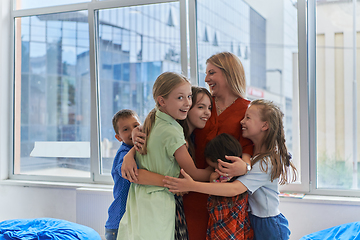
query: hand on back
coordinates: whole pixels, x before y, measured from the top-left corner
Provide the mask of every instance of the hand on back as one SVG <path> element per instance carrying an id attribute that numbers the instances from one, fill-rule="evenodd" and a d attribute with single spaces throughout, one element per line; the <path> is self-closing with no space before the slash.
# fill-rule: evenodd
<path id="1" fill-rule="evenodd" d="M 134 147 L 138 152 L 142 147 L 144 145 L 146 136 L 145 133 L 141 132 L 142 128 L 143 127 L 139 126 L 135 128 L 134 128 L 132 132 L 132 139 L 134 146 Z"/>

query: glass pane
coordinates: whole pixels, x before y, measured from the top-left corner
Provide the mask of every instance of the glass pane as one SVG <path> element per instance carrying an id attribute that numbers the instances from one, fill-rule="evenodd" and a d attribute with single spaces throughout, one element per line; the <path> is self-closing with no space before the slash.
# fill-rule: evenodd
<path id="1" fill-rule="evenodd" d="M 46 0 L 14 0 L 14 9 L 17 10 L 24 9 L 28 9 L 44 7 L 58 6 L 60 5 L 73 4 L 78 3 L 91 2 L 91 0 L 50 0 L 52 1 Z"/>
<path id="2" fill-rule="evenodd" d="M 360 42 L 360 33 L 358 23 L 354 28 L 353 21 L 358 22 L 360 15 L 359 10 L 354 17 L 353 10 L 353 5 L 354 1 L 316 1 L 316 112 L 317 156 L 317 188 L 344 189 L 359 189 L 359 155 L 360 143 L 359 139 L 360 113 L 360 97 L 359 71 L 353 71 L 360 68 L 360 54 L 359 50 Z M 354 46 L 354 38 L 356 42 Z"/>
<path id="3" fill-rule="evenodd" d="M 180 55 L 179 2 L 168 3 L 100 10 L 98 12 L 99 20 L 98 25 L 99 33 L 98 42 L 99 50 L 98 59 L 100 99 L 102 157 L 102 173 L 109 173 L 111 169 L 113 160 L 120 143 L 116 140 L 112 124 L 112 116 L 121 109 L 130 109 L 135 110 L 143 121 L 148 113 L 155 105 L 152 95 L 152 85 L 158 75 L 165 71 L 181 72 Z"/>
<path id="4" fill-rule="evenodd" d="M 55 176 L 90 177 L 90 88 L 89 65 L 89 44 L 87 16 L 87 11 L 23 17 L 15 19 L 15 124 L 15 145 L 14 174 Z"/>
<path id="5" fill-rule="evenodd" d="M 254 1 L 232 0 L 227 1 L 207 0 L 197 0 L 197 39 L 198 53 L 199 85 L 206 86 L 205 80 L 206 60 L 215 53 L 226 51 L 231 52 L 238 56 L 244 66 L 247 86 L 246 98 L 250 100 L 264 98 L 272 101 L 279 106 L 285 114 L 284 123 L 287 147 L 293 156 L 293 160 L 298 169 L 300 181 L 299 132 L 299 110 L 298 87 L 298 69 L 297 54 L 298 50 L 297 33 L 297 9 L 294 1 Z"/>

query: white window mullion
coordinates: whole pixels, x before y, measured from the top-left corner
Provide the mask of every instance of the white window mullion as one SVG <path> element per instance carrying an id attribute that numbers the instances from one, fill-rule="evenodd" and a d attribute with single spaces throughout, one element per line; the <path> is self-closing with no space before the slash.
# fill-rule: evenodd
<path id="1" fill-rule="evenodd" d="M 97 61 L 98 49 L 97 45 L 96 36 L 98 36 L 96 10 L 90 7 L 88 12 L 89 34 L 89 38 L 90 46 L 89 50 L 90 62 L 90 73 L 91 95 L 91 118 L 90 122 L 91 126 L 91 139 L 90 143 L 91 149 L 90 162 L 91 160 L 91 173 L 93 177 L 93 181 L 98 182 L 111 182 L 111 176 L 101 174 L 101 166 L 100 135 L 100 128 L 99 105 L 99 95 L 98 72 L 97 70 L 98 66 Z"/>
<path id="2" fill-rule="evenodd" d="M 199 84 L 198 76 L 197 63 L 197 39 L 196 24 L 197 20 L 196 13 L 196 0 L 189 0 L 188 2 L 189 26 L 189 33 L 190 53 L 190 77 L 192 84 L 197 85 Z"/>
<path id="3" fill-rule="evenodd" d="M 186 5 L 186 0 L 180 0 L 180 24 L 181 48 L 181 60 L 182 74 L 188 77 L 189 77 L 188 68 L 188 55 L 187 42 L 187 38 L 188 34 L 187 33 L 188 23 L 187 19 L 188 20 L 186 12 L 187 12 Z"/>

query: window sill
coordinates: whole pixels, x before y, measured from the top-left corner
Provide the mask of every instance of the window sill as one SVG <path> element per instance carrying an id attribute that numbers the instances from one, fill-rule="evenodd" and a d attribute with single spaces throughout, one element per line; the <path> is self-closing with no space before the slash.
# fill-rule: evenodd
<path id="1" fill-rule="evenodd" d="M 60 182 L 38 181 L 17 180 L 9 179 L 5 179 L 7 180 L 2 180 L 0 181 L 0 185 L 4 185 L 10 186 L 8 185 L 27 187 L 34 187 L 55 188 L 68 188 L 85 190 L 94 191 L 112 191 L 114 185 L 110 184 L 106 184 L 86 183 L 80 183 Z"/>
<path id="2" fill-rule="evenodd" d="M 280 202 L 288 202 L 309 203 L 314 203 L 327 204 L 348 205 L 359 205 L 360 207 L 360 198 L 358 197 L 349 197 L 335 196 L 315 195 L 305 195 L 302 197 L 282 196 L 280 198 Z"/>

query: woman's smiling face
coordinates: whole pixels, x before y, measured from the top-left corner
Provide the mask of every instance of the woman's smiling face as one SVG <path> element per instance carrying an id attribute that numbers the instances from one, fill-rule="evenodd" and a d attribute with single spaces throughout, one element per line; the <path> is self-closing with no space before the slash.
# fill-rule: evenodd
<path id="1" fill-rule="evenodd" d="M 226 80 L 224 75 L 221 69 L 217 67 L 210 63 L 208 63 L 206 69 L 206 74 L 205 81 L 209 86 L 211 92 L 213 96 L 217 96 L 223 92 L 229 92 L 227 91 L 226 91 L 229 87 Z"/>

